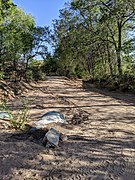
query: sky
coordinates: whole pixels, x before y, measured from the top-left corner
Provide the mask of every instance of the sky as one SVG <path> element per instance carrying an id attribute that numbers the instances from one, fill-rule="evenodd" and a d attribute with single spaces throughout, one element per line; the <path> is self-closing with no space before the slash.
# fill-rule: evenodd
<path id="1" fill-rule="evenodd" d="M 29 14 L 30 13 L 34 16 L 36 23 L 37 26 L 51 26 L 52 24 L 52 20 L 58 19 L 59 15 L 59 10 L 64 8 L 64 4 L 69 0 L 13 0 L 14 3 L 19 7 L 23 8 L 25 12 Z"/>

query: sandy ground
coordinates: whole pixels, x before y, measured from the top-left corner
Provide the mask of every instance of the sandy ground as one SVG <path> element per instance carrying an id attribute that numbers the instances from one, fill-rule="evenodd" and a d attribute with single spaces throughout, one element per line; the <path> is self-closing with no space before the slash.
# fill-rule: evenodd
<path id="1" fill-rule="evenodd" d="M 63 126 L 55 125 L 55 128 L 68 136 L 68 140 L 60 143 L 59 147 L 52 149 L 47 148 L 37 143 L 27 140 L 20 140 L 9 138 L 16 131 L 1 128 L 0 135 L 0 179 L 3 180 L 31 180 L 35 179 L 40 180 L 51 180 L 55 179 L 62 180 L 88 180 L 86 179 L 107 180 L 134 180 L 135 178 L 135 98 L 133 94 L 125 94 L 98 90 L 92 87 L 87 91 L 82 88 L 81 81 L 71 81 L 61 77 L 48 77 L 46 81 L 33 84 L 33 89 L 30 85 L 28 92 L 24 93 L 21 97 L 9 103 L 13 110 L 15 111 L 22 106 L 21 99 L 27 96 L 29 109 L 30 119 L 29 123 L 32 124 L 39 119 L 45 113 L 52 110 L 61 112 L 65 115 L 69 124 Z"/>

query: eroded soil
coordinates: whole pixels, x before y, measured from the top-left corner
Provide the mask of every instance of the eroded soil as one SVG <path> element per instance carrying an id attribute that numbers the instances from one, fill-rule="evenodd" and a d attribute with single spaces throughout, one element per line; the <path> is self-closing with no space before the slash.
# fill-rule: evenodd
<path id="1" fill-rule="evenodd" d="M 10 138 L 11 134 L 15 133 L 15 130 L 3 129 L 1 126 L 0 137 L 0 179 L 4 180 L 9 179 L 17 180 L 38 179 L 66 179 L 64 180 L 72 179 L 76 180 L 77 179 L 85 180 L 90 179 L 98 179 L 131 180 L 135 179 L 135 98 L 133 94 L 125 94 L 98 90 L 92 87 L 87 91 L 83 89 L 81 81 L 72 81 L 61 77 L 48 77 L 46 81 L 38 83 L 28 87 L 28 92 L 25 92 L 22 96 L 15 100 L 9 103 L 14 112 L 22 106 L 21 99 L 25 97 L 28 99 L 29 112 L 30 116 L 30 124 L 34 124 L 35 121 L 39 120 L 42 115 L 47 112 L 52 110 L 64 113 L 69 124 L 61 126 L 57 125 L 53 127 L 68 136 L 68 140 L 61 143 L 58 148 L 50 149 L 43 146 L 28 139 L 26 140 L 19 140 Z"/>

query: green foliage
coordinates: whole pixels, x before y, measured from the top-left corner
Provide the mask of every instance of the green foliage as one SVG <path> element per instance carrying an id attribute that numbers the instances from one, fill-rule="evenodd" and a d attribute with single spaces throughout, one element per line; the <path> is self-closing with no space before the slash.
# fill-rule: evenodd
<path id="1" fill-rule="evenodd" d="M 4 77 L 4 72 L 1 71 L 0 74 L 0 79 L 1 81 Z"/>
<path id="2" fill-rule="evenodd" d="M 47 75 L 57 75 L 57 74 L 59 70 L 59 65 L 58 61 L 54 58 L 53 59 L 50 55 L 49 57 L 46 57 L 48 58 L 44 61 L 43 70 Z"/>
<path id="3" fill-rule="evenodd" d="M 104 78 L 111 77 L 109 78 L 113 84 L 122 83 L 122 78 L 126 72 L 126 74 L 134 74 L 135 69 L 134 62 L 135 45 L 134 41 L 135 5 L 134 0 L 128 1 L 120 0 L 112 1 L 114 0 L 109 1 L 103 0 L 104 1 L 96 0 L 92 1 L 86 0 L 72 0 L 64 9 L 60 11 L 59 20 L 55 21 L 54 26 L 54 33 L 53 38 L 55 45 L 55 50 L 54 57 L 58 62 L 61 75 L 82 77 L 84 79 L 90 77 L 96 80 L 98 79 L 100 85 L 100 81 L 104 81 Z M 119 83 L 113 76 L 119 76 Z"/>
<path id="4" fill-rule="evenodd" d="M 45 73 L 43 73 L 41 69 L 36 69 L 34 70 L 33 71 L 33 79 L 36 81 L 41 80 L 45 80 Z"/>
<path id="5" fill-rule="evenodd" d="M 15 128 L 17 130 L 24 130 L 25 128 L 25 126 L 28 121 L 29 110 L 28 109 L 28 101 L 25 99 L 22 100 L 23 105 L 22 109 L 21 109 L 16 113 L 18 114 L 13 114 L 11 110 L 9 109 L 5 100 L 2 100 L 0 106 L 0 110 L 4 112 L 8 113 L 8 114 L 10 118 L 9 120 L 10 120 L 11 127 Z"/>
<path id="6" fill-rule="evenodd" d="M 13 127 L 13 128 L 21 130 L 24 130 L 25 128 L 25 126 L 28 121 L 28 112 L 29 114 L 28 105 L 28 101 L 25 99 L 22 100 L 23 104 L 23 108 L 20 110 L 19 111 L 15 116 L 14 114 L 12 121 L 11 119 L 11 123 Z"/>
<path id="7" fill-rule="evenodd" d="M 33 80 L 33 71 L 31 70 L 27 70 L 27 72 L 25 74 L 25 78 L 27 82 L 29 82 Z"/>
<path id="8" fill-rule="evenodd" d="M 13 115 L 11 111 L 8 107 L 6 103 L 7 103 L 6 100 L 7 99 L 1 99 L 0 104 L 0 111 L 7 112 L 12 122 L 13 116 Z"/>
<path id="9" fill-rule="evenodd" d="M 16 83 L 17 83 L 26 77 L 27 79 L 31 80 L 32 78 L 37 79 L 42 79 L 43 75 L 41 71 L 40 70 L 36 71 L 35 69 L 31 69 L 32 73 L 30 72 L 29 63 L 30 65 L 30 60 L 36 57 L 36 56 L 40 56 L 44 59 L 45 58 L 48 51 L 47 46 L 49 42 L 50 34 L 49 36 L 50 31 L 48 27 L 37 27 L 36 28 L 34 19 L 31 14 L 26 14 L 23 10 L 19 8 L 10 0 L 0 0 L 0 11 L 1 9 L 0 16 L 0 64 L 1 78 L 2 76 L 7 79 L 9 78 Z"/>
<path id="10" fill-rule="evenodd" d="M 28 72 L 29 72 L 27 75 L 27 81 L 28 79 L 31 80 L 35 80 L 36 81 L 41 80 L 45 80 L 45 74 L 43 68 L 44 64 L 43 66 L 44 62 L 40 60 L 31 60 L 31 62 L 29 66 L 29 68 L 30 68 Z"/>
<path id="11" fill-rule="evenodd" d="M 28 81 L 33 80 L 45 80 L 45 73 L 51 75 L 64 75 L 73 78 L 81 78 L 86 79 L 90 77 L 96 80 L 99 84 L 104 81 L 108 76 L 112 84 L 117 84 L 117 80 L 113 77 L 118 77 L 119 81 L 118 83 L 122 84 L 125 75 L 135 77 L 135 60 L 134 56 L 135 52 L 135 36 L 134 32 L 135 24 L 135 0 L 109 0 L 111 1 L 103 0 L 95 0 L 91 1 L 87 0 L 71 0 L 64 9 L 63 8 L 60 12 L 59 20 L 55 20 L 53 26 L 54 24 L 53 35 L 48 27 L 36 27 L 35 25 L 34 18 L 30 15 L 26 14 L 23 10 L 18 8 L 11 0 L 0 0 L 0 73 L 0 79 L 5 78 L 12 78 L 16 84 L 22 79 L 24 78 Z M 53 55 L 49 55 L 47 46 L 50 42 L 55 49 Z M 44 63 L 41 61 L 31 61 L 38 56 L 42 57 Z M 132 88 L 134 85 L 130 81 Z"/>
<path id="12" fill-rule="evenodd" d="M 0 26 L 4 27 L 0 29 L 1 38 L 0 39 L 1 48 L 0 49 L 0 65 L 2 68 L 5 75 L 14 73 L 12 72 L 14 71 L 15 73 L 15 77 L 11 76 L 11 78 L 15 80 L 20 79 L 21 74 L 20 72 L 24 70 L 25 66 L 26 57 L 26 53 L 30 51 L 32 43 L 32 29 L 34 28 L 35 24 L 35 23 L 32 16 L 31 15 L 27 15 L 23 10 L 18 8 L 14 5 L 13 8 L 8 8 L 8 13 L 3 17 L 3 21 Z M 23 59 L 24 53 L 25 55 L 25 59 Z"/>

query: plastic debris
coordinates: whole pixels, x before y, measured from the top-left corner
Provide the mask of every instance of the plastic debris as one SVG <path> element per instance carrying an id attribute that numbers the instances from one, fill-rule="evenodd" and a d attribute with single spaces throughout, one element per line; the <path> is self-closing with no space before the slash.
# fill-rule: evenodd
<path id="1" fill-rule="evenodd" d="M 6 119 L 4 120 L 8 119 L 12 119 L 12 115 L 10 113 L 4 112 L 0 112 L 0 119 Z"/>
<path id="2" fill-rule="evenodd" d="M 56 129 L 52 128 L 45 134 L 45 136 L 43 140 L 43 144 L 46 145 L 47 143 L 48 141 L 49 143 L 49 144 L 55 147 L 57 147 L 59 142 L 60 136 L 60 134 Z"/>
<path id="3" fill-rule="evenodd" d="M 67 124 L 67 122 L 64 115 L 58 112 L 54 111 L 49 111 L 51 112 L 47 112 L 47 113 L 43 115 L 39 121 L 35 123 L 35 127 L 38 129 L 46 127 L 44 126 L 51 123 L 60 123 Z"/>

